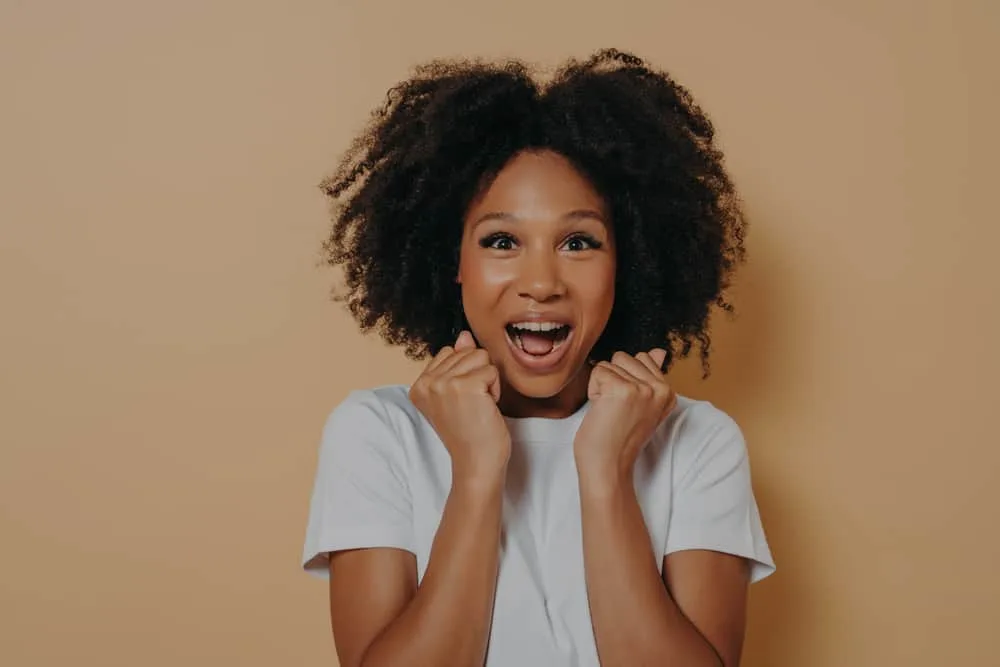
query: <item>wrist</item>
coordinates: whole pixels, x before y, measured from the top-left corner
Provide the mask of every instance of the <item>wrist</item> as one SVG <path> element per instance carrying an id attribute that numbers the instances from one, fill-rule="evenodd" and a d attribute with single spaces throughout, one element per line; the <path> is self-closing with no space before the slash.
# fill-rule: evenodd
<path id="1" fill-rule="evenodd" d="M 489 497 L 504 490 L 507 466 L 504 462 L 487 465 L 452 465 L 452 492 L 475 498 L 482 497 Z"/>
<path id="2" fill-rule="evenodd" d="M 592 459 L 582 459 L 578 456 L 577 463 L 578 480 L 581 498 L 588 497 L 601 498 L 634 492 L 633 466 L 617 461 L 599 461 Z"/>

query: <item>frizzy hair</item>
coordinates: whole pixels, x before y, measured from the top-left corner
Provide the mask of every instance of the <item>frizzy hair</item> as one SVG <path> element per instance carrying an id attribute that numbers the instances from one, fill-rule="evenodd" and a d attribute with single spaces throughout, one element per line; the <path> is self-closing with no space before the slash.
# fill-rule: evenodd
<path id="1" fill-rule="evenodd" d="M 403 346 L 410 358 L 422 358 L 453 342 L 456 329 L 464 320 L 459 286 L 455 281 L 464 215 L 472 200 L 517 153 L 529 150 L 551 150 L 567 158 L 593 185 L 609 205 L 617 249 L 616 297 L 609 323 L 591 354 L 594 359 L 607 359 L 618 349 L 631 354 L 661 346 L 668 350 L 666 366 L 698 346 L 706 375 L 711 346 L 708 323 L 713 307 L 733 310 L 725 296 L 733 270 L 744 260 L 746 223 L 737 193 L 714 141 L 714 126 L 683 86 L 630 53 L 606 48 L 584 61 L 569 60 L 545 83 L 538 82 L 524 62 L 436 61 L 417 68 L 411 77 L 390 90 L 384 105 L 376 111 L 322 188 L 332 203 L 333 225 L 324 246 L 324 261 L 343 270 L 344 287 L 334 297 L 344 302 L 364 332 L 375 330 L 390 344 Z"/>

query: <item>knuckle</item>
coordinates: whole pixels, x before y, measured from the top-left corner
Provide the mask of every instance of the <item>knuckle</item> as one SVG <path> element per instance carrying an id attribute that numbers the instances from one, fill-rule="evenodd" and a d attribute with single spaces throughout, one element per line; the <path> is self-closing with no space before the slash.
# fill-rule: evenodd
<path id="1" fill-rule="evenodd" d="M 427 401 L 428 393 L 425 386 L 416 384 L 410 389 L 409 396 L 410 400 L 416 405 L 425 405 Z"/>
<path id="2" fill-rule="evenodd" d="M 616 351 L 612 356 L 611 362 L 618 364 L 622 362 L 630 356 L 626 352 L 620 351 Z"/>

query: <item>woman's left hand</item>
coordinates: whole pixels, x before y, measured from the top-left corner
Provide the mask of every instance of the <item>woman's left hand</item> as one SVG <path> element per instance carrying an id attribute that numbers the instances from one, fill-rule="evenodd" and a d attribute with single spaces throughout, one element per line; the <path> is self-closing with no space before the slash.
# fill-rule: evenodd
<path id="1" fill-rule="evenodd" d="M 662 348 L 632 356 L 622 352 L 615 353 L 610 362 L 600 362 L 592 369 L 588 389 L 589 408 L 574 440 L 574 452 L 581 481 L 619 481 L 631 478 L 631 473 L 638 456 L 656 428 L 676 405 L 676 395 L 667 382 L 661 369 L 666 353 Z"/>

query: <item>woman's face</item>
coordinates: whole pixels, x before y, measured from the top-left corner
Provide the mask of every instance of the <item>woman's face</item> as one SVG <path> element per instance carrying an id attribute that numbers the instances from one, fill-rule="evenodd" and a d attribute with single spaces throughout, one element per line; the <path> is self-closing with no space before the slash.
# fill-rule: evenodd
<path id="1" fill-rule="evenodd" d="M 474 336 L 500 371 L 503 385 L 501 407 L 511 416 L 556 416 L 576 408 L 585 396 L 589 372 L 588 355 L 605 328 L 613 306 L 616 265 L 615 246 L 607 206 L 588 181 L 562 156 L 550 151 L 522 152 L 509 162 L 486 191 L 473 202 L 466 214 L 460 253 L 459 276 L 465 313 Z"/>

